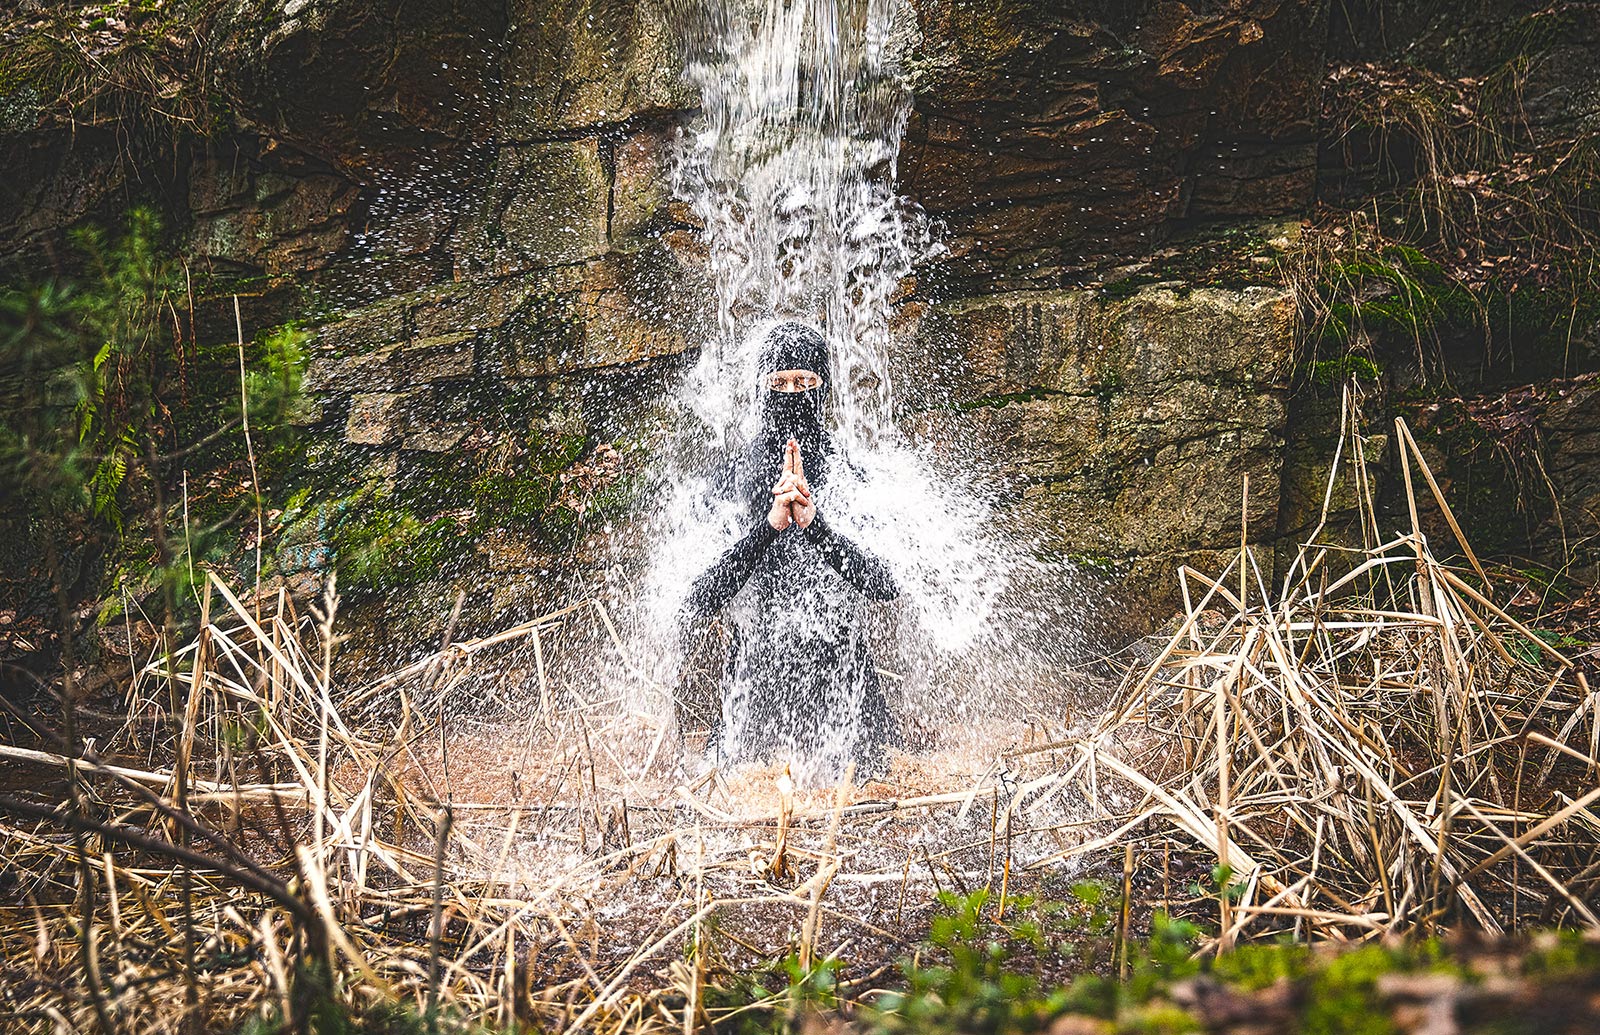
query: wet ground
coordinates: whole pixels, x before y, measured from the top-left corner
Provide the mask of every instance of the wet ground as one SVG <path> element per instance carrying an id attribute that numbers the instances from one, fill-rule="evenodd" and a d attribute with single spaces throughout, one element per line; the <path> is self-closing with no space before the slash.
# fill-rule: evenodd
<path id="1" fill-rule="evenodd" d="M 718 957 L 731 970 L 758 968 L 810 946 L 818 958 L 833 953 L 854 961 L 858 980 L 916 950 L 939 891 L 964 895 L 986 887 L 995 898 L 1037 891 L 1045 877 L 1060 894 L 1082 867 L 1052 865 L 1051 858 L 1080 842 L 1105 819 L 1058 780 L 1070 761 L 1055 745 L 1067 732 L 1034 722 L 997 720 L 941 733 L 921 752 L 894 751 L 882 777 L 834 786 L 797 788 L 783 764 L 722 770 L 705 762 L 697 736 L 680 745 L 675 730 L 638 713 L 570 712 L 553 718 L 464 718 L 416 739 L 398 763 L 416 793 L 452 804 L 451 857 L 456 876 L 504 882 L 509 893 L 564 915 L 571 945 L 549 945 L 557 971 L 584 957 L 599 971 L 616 971 L 638 952 L 666 938 L 656 962 L 674 956 L 686 933 L 671 934 L 681 923 L 714 930 Z M 411 845 L 422 856 L 434 846 L 420 833 Z"/>

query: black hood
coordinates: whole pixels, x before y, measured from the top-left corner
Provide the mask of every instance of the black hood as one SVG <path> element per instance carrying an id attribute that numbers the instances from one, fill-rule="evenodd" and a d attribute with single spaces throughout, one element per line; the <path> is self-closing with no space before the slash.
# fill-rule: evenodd
<path id="1" fill-rule="evenodd" d="M 806 324 L 790 321 L 776 325 L 769 331 L 762 345 L 758 373 L 762 376 L 781 370 L 809 370 L 825 377 L 828 372 L 829 355 L 827 341 L 818 330 Z M 822 388 L 826 392 L 826 382 Z"/>
<path id="2" fill-rule="evenodd" d="M 763 343 L 758 366 L 758 375 L 763 381 L 758 388 L 763 436 L 796 439 L 805 447 L 819 449 L 823 442 L 822 418 L 829 385 L 829 357 L 826 339 L 815 328 L 796 322 L 784 322 L 769 331 Z M 822 376 L 824 382 L 817 388 L 803 392 L 776 392 L 765 386 L 765 378 L 771 373 L 786 370 L 809 370 Z"/>

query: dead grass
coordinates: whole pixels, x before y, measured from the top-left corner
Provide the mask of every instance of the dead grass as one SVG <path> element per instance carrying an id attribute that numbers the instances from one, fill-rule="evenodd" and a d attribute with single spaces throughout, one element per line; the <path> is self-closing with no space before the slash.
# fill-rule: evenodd
<path id="1" fill-rule="evenodd" d="M 1217 579 L 1183 568 L 1186 620 L 1158 658 L 1124 682 L 1119 701 L 1092 735 L 1078 742 L 1072 777 L 1091 802 L 1117 786 L 1142 796 L 1141 819 L 1116 835 L 1120 843 L 1142 828 L 1142 849 L 1198 853 L 1222 869 L 1216 904 L 1219 950 L 1242 938 L 1278 932 L 1342 940 L 1455 925 L 1495 932 L 1542 924 L 1598 927 L 1593 904 L 1600 899 L 1600 715 L 1586 673 L 1496 602 L 1497 590 L 1463 539 L 1466 567 L 1443 564 L 1419 529 L 1419 508 L 1436 504 L 1459 538 L 1459 527 L 1402 420 L 1396 424 L 1412 528 L 1387 540 L 1381 533 L 1358 449 L 1363 438 L 1347 404 L 1346 464 L 1336 463 L 1327 489 L 1354 492 L 1370 547 L 1359 552 L 1312 544 L 1302 551 L 1281 588 L 1272 591 L 1248 549 Z"/>
<path id="2" fill-rule="evenodd" d="M 28 129 L 27 123 L 111 127 L 126 135 L 129 126 L 157 130 L 157 137 L 187 131 L 203 135 L 217 129 L 227 119 L 232 85 L 215 60 L 219 49 L 218 27 L 229 12 L 229 6 L 216 0 L 127 0 L 110 3 L 57 2 L 23 6 L 0 16 L 0 114 Z"/>
<path id="3" fill-rule="evenodd" d="M 331 682 L 335 598 L 303 616 L 287 596 L 245 601 L 211 576 L 201 633 L 168 664 L 157 658 L 130 688 L 127 724 L 100 750 L 119 762 L 0 745 L 0 758 L 71 775 L 88 804 L 78 820 L 38 800 L 5 800 L 5 858 L 27 892 L 21 905 L 0 909 L 0 937 L 13 1001 L 41 1031 L 60 1017 L 73 1028 L 95 1027 L 96 998 L 72 977 L 86 966 L 101 974 L 102 1008 L 128 1031 L 182 1031 L 192 1017 L 209 1031 L 261 1016 L 298 1026 L 325 1001 L 357 1013 L 397 1003 L 448 1016 L 448 1025 L 529 1023 L 565 1031 L 682 1029 L 740 1011 L 783 1009 L 788 1000 L 749 990 L 747 976 L 795 958 L 804 968 L 853 949 L 881 963 L 858 977 L 873 980 L 909 945 L 898 932 L 926 909 L 933 890 L 997 883 L 1007 866 L 998 760 L 973 773 L 943 770 L 935 759 L 898 758 L 891 782 L 797 789 L 781 769 L 684 774 L 673 723 L 625 700 L 551 678 L 564 649 L 611 625 L 601 605 L 587 600 L 485 638 L 462 642 L 363 686 L 343 688 Z M 536 707 L 489 721 L 458 718 L 440 704 L 503 678 L 531 653 Z M 190 878 L 196 950 L 188 954 L 175 890 Z M 175 723 L 165 706 L 173 680 L 185 707 Z M 76 922 L 86 902 L 95 921 L 87 933 Z M 384 713 L 359 725 L 345 716 Z M 725 1006 L 736 986 L 745 1001 Z"/>
<path id="4" fill-rule="evenodd" d="M 1340 352 L 1387 364 L 1412 344 L 1417 372 L 1428 382 L 1448 380 L 1441 337 L 1481 340 L 1485 362 L 1551 363 L 1566 376 L 1576 372 L 1583 337 L 1594 318 L 1600 282 L 1593 256 L 1600 238 L 1593 198 L 1600 183 L 1600 153 L 1593 136 L 1534 125 L 1522 100 L 1530 59 L 1519 57 L 1484 78 L 1449 78 L 1414 65 L 1353 65 L 1331 70 L 1321 97 L 1325 147 L 1339 169 L 1324 177 L 1323 202 L 1294 252 L 1280 262 L 1280 275 L 1295 295 L 1312 361 L 1337 359 Z"/>
<path id="5" fill-rule="evenodd" d="M 1209 951 L 1282 931 L 1313 940 L 1353 941 L 1444 926 L 1499 931 L 1534 925 L 1596 926 L 1600 839 L 1597 697 L 1573 663 L 1509 614 L 1464 542 L 1465 568 L 1439 562 L 1414 512 L 1445 503 L 1401 424 L 1414 515 L 1411 530 L 1384 540 L 1362 474 L 1360 429 L 1351 420 L 1329 483 L 1362 499 L 1367 550 L 1308 545 L 1281 587 L 1270 587 L 1249 549 L 1216 579 L 1185 568 L 1186 619 L 1152 661 L 1130 673 L 1103 717 L 997 733 L 992 756 L 903 756 L 884 782 L 805 790 L 778 771 L 685 770 L 668 708 L 603 685 L 553 680 L 553 663 L 580 622 L 610 638 L 608 615 L 585 601 L 486 638 L 461 643 L 362 687 L 338 686 L 330 676 L 337 639 L 333 591 L 308 615 L 284 595 L 244 600 L 212 576 L 199 635 L 168 662 L 157 657 L 128 692 L 129 723 L 99 753 L 0 746 L 0 757 L 70 781 L 78 807 L 61 809 L 46 793 L 4 801 L 4 869 L 17 892 L 0 910 L 0 985 L 22 1030 L 225 1030 L 262 1017 L 268 1029 L 298 1025 L 330 1004 L 357 1014 L 401 1004 L 446 1026 L 530 1024 L 561 1031 L 692 1031 L 741 1012 L 786 1010 L 786 993 L 752 986 L 747 977 L 793 958 L 803 969 L 829 957 L 863 959 L 843 993 L 861 996 L 914 941 L 932 891 L 992 887 L 1004 901 L 1030 881 L 1098 861 L 1127 874 L 1163 863 L 1216 868 L 1220 889 L 1195 904 L 1216 916 Z M 525 713 L 473 726 L 439 704 L 509 672 L 508 650 L 531 667 L 522 695 L 539 698 Z"/>

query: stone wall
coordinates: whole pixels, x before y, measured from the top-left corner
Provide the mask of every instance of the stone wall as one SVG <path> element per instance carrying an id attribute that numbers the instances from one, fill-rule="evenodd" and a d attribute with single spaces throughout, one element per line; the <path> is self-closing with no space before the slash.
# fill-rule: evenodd
<path id="1" fill-rule="evenodd" d="M 1283 289 L 1265 286 L 1219 289 L 1160 283 L 1123 295 L 1097 288 L 1002 294 L 936 306 L 926 315 L 911 368 L 932 370 L 947 390 L 948 414 L 927 418 L 944 435 L 985 445 L 974 454 L 1000 457 L 1001 476 L 1010 482 L 1015 517 L 1035 530 L 1036 541 L 1106 574 L 1148 615 L 1168 605 L 1175 565 L 1188 562 L 1207 569 L 1239 546 L 1241 514 L 1247 512 L 1252 543 L 1274 540 L 1294 338 L 1293 305 Z M 1248 507 L 1241 496 L 1249 476 Z"/>
<path id="2" fill-rule="evenodd" d="M 1303 212 L 1312 199 L 1316 172 L 1318 99 L 1323 72 L 1328 0 L 1240 0 L 1228 4 L 1143 0 L 1064 4 L 1041 0 L 1002 0 L 986 4 L 919 4 L 923 42 L 912 76 L 918 97 L 902 160 L 907 190 L 946 224 L 951 256 L 928 274 L 966 295 L 1014 287 L 1053 286 L 1109 262 L 1145 255 L 1187 224 L 1210 220 L 1246 220 Z"/>
<path id="3" fill-rule="evenodd" d="M 1170 611 L 1174 564 L 1216 562 L 1237 544 L 1244 475 L 1249 474 L 1248 536 L 1259 545 L 1303 531 L 1329 409 L 1289 397 L 1296 336 L 1293 304 L 1274 273 L 1316 191 L 1318 90 L 1327 66 L 1328 0 L 1092 0 L 1002 0 L 980 5 L 915 0 L 914 110 L 900 162 L 901 188 L 938 220 L 949 252 L 920 269 L 904 296 L 905 350 L 893 360 L 903 383 L 937 381 L 935 397 L 908 398 L 907 423 L 992 459 L 1018 519 L 1036 527 L 1041 547 L 1098 566 L 1139 600 L 1130 627 Z M 648 462 L 650 399 L 700 339 L 709 305 L 695 229 L 666 194 L 664 162 L 673 135 L 696 103 L 681 83 L 664 0 L 459 0 L 410 6 L 387 0 L 241 0 L 222 52 L 241 97 L 227 132 L 183 142 L 159 182 L 197 266 L 241 292 L 247 331 L 296 318 L 313 328 L 307 448 L 344 493 L 377 484 L 422 518 L 460 511 L 476 490 L 446 474 L 539 464 L 494 458 L 545 435 L 564 443 L 538 462 L 584 466 L 601 446 L 619 444 L 616 463 L 635 472 Z M 37 254 L 73 222 L 110 215 L 143 187 L 130 184 L 113 136 L 34 125 L 0 133 L 9 179 L 0 198 L 0 251 Z M 548 569 L 547 544 L 486 532 L 475 564 L 503 582 Z M 1190 239 L 1219 228 L 1240 234 L 1246 274 L 1214 268 Z M 205 333 L 231 340 L 232 304 L 208 313 Z M 1584 418 L 1576 401 L 1549 411 L 1582 439 Z M 1562 477 L 1580 495 L 1590 489 L 1587 461 Z"/>
<path id="4" fill-rule="evenodd" d="M 1010 1 L 991 5 L 919 5 L 923 42 L 913 69 L 917 100 L 902 161 L 907 190 L 944 224 L 951 254 L 920 272 L 925 310 L 916 347 L 898 364 L 906 376 L 931 368 L 943 389 L 945 415 L 923 415 L 922 423 L 975 444 L 974 455 L 995 457 L 1017 519 L 1034 527 L 1037 542 L 1102 572 L 1128 602 L 1127 629 L 1164 618 L 1173 605 L 1177 563 L 1212 567 L 1238 548 L 1244 475 L 1250 478 L 1248 514 L 1251 541 L 1268 544 L 1275 538 L 1295 339 L 1295 306 L 1272 272 L 1299 228 L 1272 218 L 1304 212 L 1312 202 L 1317 164 L 1317 112 L 1327 12 L 1325 0 L 1245 0 L 1225 5 L 1165 2 L 1059 4 Z M 1163 259 L 1191 249 L 1172 240 L 1216 222 L 1243 229 L 1234 251 L 1247 253 L 1247 275 L 1220 275 L 1202 260 L 1174 273 Z"/>
<path id="5" fill-rule="evenodd" d="M 244 63 L 258 107 L 247 116 L 261 144 L 248 154 L 216 148 L 195 157 L 190 176 L 191 245 L 218 270 L 259 276 L 256 313 L 261 321 L 309 313 L 314 335 L 305 385 L 314 402 L 307 429 L 321 494 L 372 497 L 424 525 L 453 514 L 465 533 L 452 539 L 445 581 L 465 587 L 490 611 L 539 602 L 528 588 L 560 564 L 551 554 L 583 552 L 585 502 L 564 492 L 565 478 L 600 455 L 637 470 L 644 457 L 612 451 L 623 438 L 645 441 L 660 385 L 696 340 L 709 307 L 693 238 L 667 203 L 663 162 L 672 129 L 687 116 L 676 64 L 657 4 L 552 2 L 434 4 L 420 20 L 390 4 L 290 0 L 278 21 L 257 23 Z M 325 557 L 304 547 L 329 521 L 314 504 L 288 516 L 313 529 L 289 528 L 290 564 Z M 555 511 L 560 521 L 518 512 L 519 506 Z"/>
<path id="6" fill-rule="evenodd" d="M 907 325 L 923 324 L 896 364 L 908 384 L 940 371 L 943 419 L 915 418 L 977 454 L 1002 457 L 996 476 L 1014 488 L 1016 519 L 1036 526 L 1042 547 L 1091 563 L 1163 609 L 1176 560 L 1203 562 L 1236 541 L 1242 472 L 1252 473 L 1251 525 L 1262 540 L 1273 530 L 1293 315 L 1281 289 L 1148 287 L 1128 297 L 1073 284 L 1110 257 L 1137 258 L 1187 225 L 1220 215 L 1249 221 L 1305 207 L 1313 176 L 1315 87 L 1321 68 L 1322 4 L 1261 0 L 1215 12 L 1199 4 L 1118 4 L 1065 16 L 1054 5 L 1004 4 L 974 22 L 963 5 L 919 5 L 915 113 L 902 158 L 903 189 L 943 222 L 951 255 L 923 270 L 906 306 Z M 430 25 L 385 21 L 383 13 L 321 0 L 272 30 L 253 65 L 271 103 L 256 118 L 284 143 L 240 174 L 236 155 L 200 159 L 191 192 L 196 244 L 215 261 L 295 279 L 331 317 L 321 324 L 307 383 L 318 399 L 316 432 L 361 461 L 352 477 L 375 476 L 405 491 L 410 471 L 473 440 L 483 388 L 536 382 L 551 405 L 575 407 L 596 441 L 624 434 L 625 415 L 644 403 L 595 386 L 608 372 L 664 363 L 693 346 L 704 305 L 693 232 L 664 193 L 662 161 L 674 126 L 689 117 L 661 10 L 654 5 L 516 3 L 502 24 L 490 10 L 466 4 Z M 496 578 L 516 578 L 518 550 L 495 549 Z M 520 553 L 529 568 L 548 563 L 533 547 Z M 294 178 L 274 166 L 303 162 Z"/>

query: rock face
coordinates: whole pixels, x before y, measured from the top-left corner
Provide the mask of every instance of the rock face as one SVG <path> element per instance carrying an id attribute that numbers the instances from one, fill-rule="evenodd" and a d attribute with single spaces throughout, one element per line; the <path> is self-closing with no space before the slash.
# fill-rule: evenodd
<path id="1" fill-rule="evenodd" d="M 925 315 L 912 369 L 933 370 L 955 415 L 940 420 L 941 433 L 986 445 L 973 453 L 1003 457 L 1003 470 L 1014 484 L 1014 508 L 1044 545 L 1116 574 L 1130 596 L 1165 601 L 1175 563 L 1209 565 L 1239 544 L 1241 512 L 1247 513 L 1253 543 L 1274 539 L 1288 397 L 1287 378 L 1294 349 L 1294 313 L 1291 298 L 1278 288 L 1198 289 L 1156 285 L 1121 298 L 1096 289 L 1009 293 L 938 306 Z M 1242 498 L 1249 477 L 1249 505 Z"/>
<path id="2" fill-rule="evenodd" d="M 1224 7 L 1163 1 L 1062 12 L 1057 4 L 917 5 L 916 107 L 902 156 L 903 189 L 945 223 L 951 254 L 925 270 L 906 311 L 923 323 L 897 364 L 907 385 L 937 373 L 947 390 L 929 421 L 951 437 L 995 448 L 1019 518 L 1037 526 L 1041 545 L 1102 566 L 1139 593 L 1164 601 L 1174 561 L 1207 559 L 1237 541 L 1242 475 L 1250 473 L 1252 538 L 1266 540 L 1274 528 L 1293 314 L 1281 290 L 1146 288 L 1126 297 L 1065 286 L 1073 275 L 1115 256 L 1137 256 L 1194 220 L 1257 218 L 1303 208 L 1312 188 L 1324 4 L 1302 0 L 1253 0 Z M 240 164 L 237 153 L 202 156 L 191 175 L 192 241 L 216 263 L 305 283 L 334 317 L 320 326 L 307 383 L 319 400 L 317 431 L 402 488 L 423 454 L 449 456 L 477 435 L 473 400 L 518 385 L 592 384 L 594 375 L 672 360 L 695 342 L 697 258 L 665 195 L 662 156 L 688 109 L 664 12 L 658 5 L 521 0 L 504 9 L 459 0 L 413 23 L 385 6 L 322 0 L 287 13 L 251 50 L 261 108 L 249 116 L 275 144 Z M 591 388 L 550 396 L 593 400 L 584 420 L 611 436 L 634 403 Z"/>
<path id="3" fill-rule="evenodd" d="M 1217 220 L 1248 226 L 1309 207 L 1316 180 L 1318 94 L 1324 70 L 1325 0 L 1242 0 L 1226 4 L 1155 2 L 1073 4 L 1003 0 L 993 4 L 919 4 L 922 46 L 913 64 L 916 104 L 902 157 L 906 187 L 945 227 L 950 254 L 920 273 L 929 304 L 915 350 L 900 363 L 906 374 L 930 365 L 946 390 L 943 432 L 987 444 L 1016 492 L 1015 513 L 1035 527 L 1040 542 L 1103 570 L 1128 592 L 1130 628 L 1170 610 L 1177 562 L 1207 567 L 1238 546 L 1245 475 L 1249 475 L 1248 534 L 1258 544 L 1275 539 L 1295 337 L 1295 308 L 1285 290 L 1230 278 L 1230 286 L 1192 289 L 1188 278 L 1134 292 L 1080 286 L 1089 270 L 1147 254 L 1185 228 Z"/>
<path id="4" fill-rule="evenodd" d="M 1272 284 L 1272 255 L 1259 255 L 1255 277 L 1216 277 L 1204 268 L 1119 283 L 1109 275 L 1201 225 L 1251 227 L 1308 210 L 1316 190 L 1318 92 L 1328 63 L 1329 0 L 999 0 L 978 4 L 914 0 L 913 113 L 900 159 L 901 189 L 940 221 L 948 252 L 922 268 L 904 293 L 905 349 L 893 359 L 902 386 L 935 381 L 933 396 L 905 399 L 909 422 L 993 457 L 1018 517 L 1037 528 L 1041 545 L 1107 569 L 1158 619 L 1169 611 L 1174 563 L 1207 564 L 1237 547 L 1242 512 L 1253 544 L 1303 532 L 1321 497 L 1308 470 L 1338 413 L 1289 396 L 1296 329 L 1291 295 Z M 516 458 L 539 437 L 564 443 L 547 462 L 571 463 L 587 447 L 624 436 L 647 409 L 652 386 L 698 343 L 708 303 L 694 232 L 667 196 L 664 163 L 675 129 L 691 116 L 665 0 L 439 0 L 240 0 L 221 51 L 244 102 L 229 112 L 231 130 L 178 148 L 168 192 L 197 269 L 237 281 L 249 329 L 298 318 L 311 326 L 312 453 L 335 460 L 347 482 L 413 499 L 416 518 L 463 510 L 463 489 L 440 472 L 499 451 Z M 11 126 L 0 139 L 12 177 L 0 191 L 0 253 L 37 254 L 65 225 L 110 212 L 125 184 L 111 137 Z M 485 562 L 502 577 L 542 566 L 537 551 L 503 549 L 508 536 L 484 537 Z M 1591 436 L 1593 406 L 1576 396 L 1547 412 L 1575 448 Z M 1538 80 L 1556 120 L 1593 118 L 1592 97 Z M 1555 472 L 1582 506 L 1594 506 L 1594 460 Z M 232 340 L 232 305 L 211 315 L 207 334 Z M 477 504 L 512 506 L 480 479 Z M 1582 34 L 1561 55 L 1592 52 Z"/>
<path id="5" fill-rule="evenodd" d="M 1000 0 L 990 4 L 919 4 L 923 49 L 914 67 L 917 102 L 902 161 L 909 191 L 948 226 L 953 255 L 937 272 L 967 293 L 1023 285 L 1053 286 L 1110 258 L 1144 254 L 1185 223 L 1215 219 L 1250 219 L 1303 211 L 1313 196 L 1317 153 L 1316 120 L 1326 32 L 1327 0 L 1239 0 L 1224 4 L 1151 0 L 1066 5 L 1042 0 Z"/>
<path id="6" fill-rule="evenodd" d="M 234 27 L 250 100 L 243 146 L 196 155 L 189 173 L 190 244 L 219 271 L 263 277 L 255 306 L 260 322 L 316 311 L 306 386 L 315 401 L 309 429 L 331 493 L 369 500 L 429 529 L 450 516 L 473 531 L 451 539 L 478 557 L 447 557 L 457 582 L 483 584 L 474 573 L 487 566 L 503 584 L 550 569 L 549 549 L 574 550 L 564 525 L 558 545 L 540 540 L 560 472 L 596 445 L 639 432 L 660 376 L 639 378 L 640 371 L 672 363 L 692 345 L 706 306 L 697 256 L 674 248 L 661 162 L 687 104 L 660 5 L 580 0 L 520 0 L 504 5 L 461 0 L 417 9 L 347 0 L 294 0 L 245 8 Z M 506 532 L 475 510 L 506 510 Z M 297 520 L 325 526 L 325 509 L 311 508 Z M 500 592 L 490 606 L 510 606 L 518 595 Z"/>

